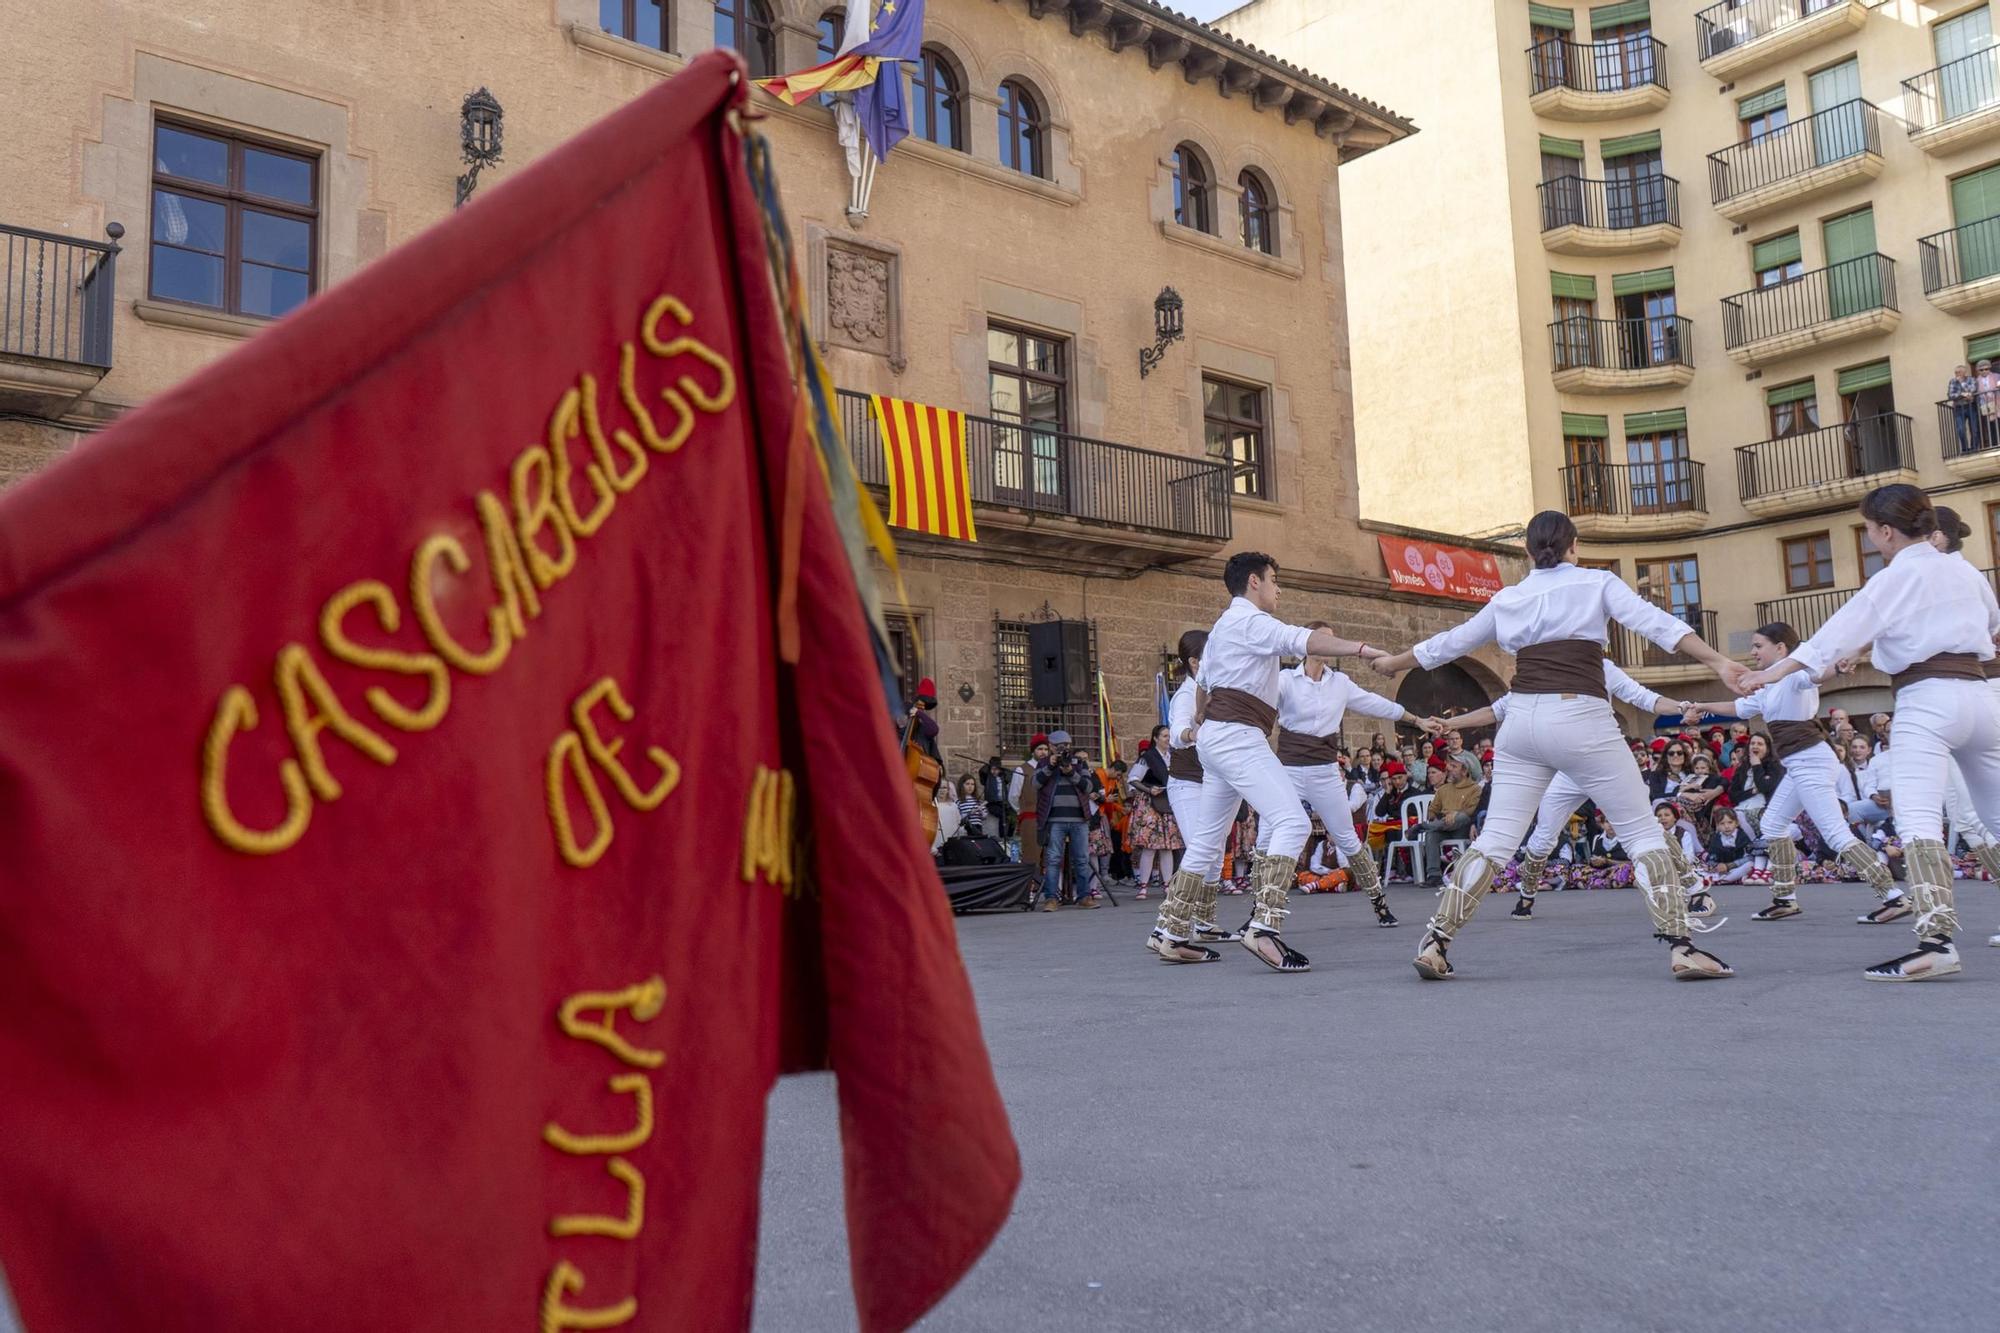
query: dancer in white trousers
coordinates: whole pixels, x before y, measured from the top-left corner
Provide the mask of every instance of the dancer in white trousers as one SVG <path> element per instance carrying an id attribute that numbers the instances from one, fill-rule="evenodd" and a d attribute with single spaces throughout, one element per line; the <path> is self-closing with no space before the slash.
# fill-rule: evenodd
<path id="1" fill-rule="evenodd" d="M 1527 526 L 1526 543 L 1535 567 L 1520 583 L 1504 588 L 1467 622 L 1399 654 L 1375 660 L 1374 669 L 1388 675 L 1419 665 L 1430 670 L 1494 641 L 1517 658 L 1508 716 L 1497 735 L 1488 814 L 1479 836 L 1455 864 L 1414 965 L 1421 978 L 1440 981 L 1454 973 L 1446 951 L 1491 885 L 1496 872 L 1520 845 L 1529 821 L 1557 773 L 1565 773 L 1590 793 L 1633 860 L 1635 880 L 1645 894 L 1659 938 L 1668 944 L 1671 975 L 1681 980 L 1733 976 L 1722 960 L 1692 944 L 1683 879 L 1650 808 L 1647 791 L 1613 715 L 1602 668 L 1607 619 L 1615 619 L 1664 649 L 1693 656 L 1733 683 L 1745 669 L 1706 644 L 1684 623 L 1643 599 L 1609 571 L 1577 567 L 1575 524 L 1559 511 L 1542 511 Z"/>
<path id="2" fill-rule="evenodd" d="M 1964 839 L 1976 860 L 1996 885 L 2000 887 L 2000 841 L 1978 817 L 1961 771 L 1955 761 L 1951 768 L 1951 780 L 1945 794 L 1945 816 L 1951 833 Z M 1932 544 L 1963 561 L 1961 550 L 1963 539 L 1970 534 L 1970 527 L 1953 508 L 1935 505 L 1938 529 L 1931 537 Z M 2000 676 L 1996 676 L 1989 662 L 1987 676 L 1988 690 L 2000 696 Z M 2000 947 L 2000 933 L 1989 937 L 1989 946 Z"/>
<path id="3" fill-rule="evenodd" d="M 1917 949 L 1865 970 L 1871 981 L 1924 981 L 1959 972 L 1952 866 L 1943 839 L 1944 796 L 1955 759 L 1977 816 L 1988 828 L 2000 823 L 2000 708 L 1985 680 L 1983 664 L 1993 659 L 2000 616 L 1993 589 L 1981 572 L 1930 543 L 1938 518 L 1927 496 L 1913 485 L 1897 484 L 1876 488 L 1859 505 L 1866 533 L 1889 562 L 1787 657 L 1731 686 L 1746 693 L 1798 672 L 1819 673 L 1871 646 L 1875 667 L 1890 675 L 1895 688 L 1894 800 L 1915 914 Z"/>
<path id="4" fill-rule="evenodd" d="M 1186 848 L 1188 832 L 1199 818 L 1203 773 L 1195 737 L 1199 668 L 1209 632 L 1191 629 L 1181 635 L 1177 649 L 1184 676 L 1169 705 L 1169 761 L 1167 795 Z M 1191 923 L 1193 940 L 1203 944 L 1239 941 L 1242 932 L 1221 929 L 1215 918 L 1220 889 L 1219 879 L 1210 876 L 1203 883 Z M 1157 927 L 1148 940 L 1148 948 L 1159 953 L 1162 936 Z"/>
<path id="5" fill-rule="evenodd" d="M 1308 656 L 1299 666 L 1281 674 L 1276 753 L 1301 802 L 1319 816 L 1334 847 L 1345 860 L 1353 883 L 1369 895 L 1379 927 L 1393 927 L 1399 924 L 1389 908 L 1372 856 L 1355 832 L 1345 780 L 1335 760 L 1343 717 L 1348 710 L 1369 717 L 1419 726 L 1435 737 L 1446 728 L 1438 718 L 1421 718 L 1398 703 L 1364 689 L 1322 657 Z M 1272 826 L 1267 821 L 1260 832 L 1258 853 L 1269 853 Z M 1327 629 L 1325 622 L 1314 621 L 1307 628 Z"/>
<path id="6" fill-rule="evenodd" d="M 1268 739 L 1277 717 L 1281 657 L 1380 656 L 1382 650 L 1320 630 L 1288 625 L 1273 616 L 1279 594 L 1277 563 L 1265 553 L 1243 552 L 1230 557 L 1222 577 L 1232 600 L 1211 629 L 1200 661 L 1197 741 L 1204 776 L 1196 818 L 1181 825 L 1186 849 L 1148 946 L 1164 960 L 1181 963 L 1215 961 L 1217 953 L 1191 941 L 1203 885 L 1219 871 L 1228 831 L 1241 802 L 1247 801 L 1269 830 L 1268 853 L 1257 857 L 1252 868 L 1256 907 L 1241 943 L 1265 964 L 1280 972 L 1307 972 L 1310 961 L 1282 941 L 1281 931 L 1297 863 L 1310 834 L 1310 823 Z"/>
<path id="7" fill-rule="evenodd" d="M 1508 918 L 1512 921 L 1533 921 L 1533 908 L 1549 859 L 1573 813 L 1588 799 L 1588 791 L 1564 772 L 1554 775 L 1535 815 L 1535 823 L 1526 844 L 1516 904 Z M 1608 694 L 1650 714 L 1687 711 L 1687 702 L 1670 700 L 1636 681 L 1607 657 L 1602 662 L 1605 686 Z M 1513 697 L 1505 695 L 1486 708 L 1454 718 L 1452 724 L 1462 730 L 1503 722 Z M 1665 845 L 1675 854 L 1683 882 L 1690 890 L 1690 915 L 1701 915 L 1701 905 L 1694 899 L 1707 896 L 1699 891 L 1693 865 L 1684 863 L 1672 839 Z"/>
<path id="8" fill-rule="evenodd" d="M 1751 918 L 1760 921 L 1782 920 L 1803 914 L 1797 900 L 1798 873 L 1797 818 L 1803 811 L 1842 864 L 1874 889 L 1881 905 L 1860 920 L 1871 923 L 1907 913 L 1890 871 L 1870 846 L 1852 833 L 1836 791 L 1842 767 L 1817 716 L 1820 702 L 1818 682 L 1814 672 L 1799 672 L 1784 676 L 1734 701 L 1696 702 L 1690 705 L 1685 719 L 1692 722 L 1700 713 L 1732 711 L 1741 719 L 1763 718 L 1773 750 L 1785 773 L 1761 814 L 1770 863 L 1773 902 Z M 1773 622 L 1759 627 L 1751 636 L 1751 657 L 1759 669 L 1772 667 L 1796 649 L 1800 640 L 1789 623 Z"/>

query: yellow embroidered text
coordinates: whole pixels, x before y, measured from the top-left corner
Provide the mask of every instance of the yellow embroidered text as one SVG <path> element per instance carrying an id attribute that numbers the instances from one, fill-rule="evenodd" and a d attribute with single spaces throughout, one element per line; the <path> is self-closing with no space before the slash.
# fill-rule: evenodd
<path id="1" fill-rule="evenodd" d="M 794 821 L 795 809 L 795 785 L 792 773 L 785 769 L 772 770 L 759 765 L 755 772 L 746 813 L 740 876 L 744 882 L 752 882 L 760 872 L 773 885 L 788 890 L 794 881 L 795 863 Z"/>
<path id="2" fill-rule="evenodd" d="M 566 864 L 582 869 L 596 864 L 608 849 L 615 833 L 606 801 L 591 764 L 601 770 L 627 805 L 640 813 L 656 809 L 678 784 L 681 768 L 671 755 L 656 745 L 643 746 L 642 754 L 655 771 L 643 788 L 622 759 L 624 738 L 604 736 L 593 714 L 600 704 L 617 722 L 630 722 L 636 715 L 612 677 L 601 677 L 578 696 L 570 708 L 575 728 L 561 731 L 548 751 L 545 769 L 546 800 L 558 853 Z M 570 811 L 569 790 L 573 785 L 591 815 L 594 830 L 588 842 L 579 842 Z"/>

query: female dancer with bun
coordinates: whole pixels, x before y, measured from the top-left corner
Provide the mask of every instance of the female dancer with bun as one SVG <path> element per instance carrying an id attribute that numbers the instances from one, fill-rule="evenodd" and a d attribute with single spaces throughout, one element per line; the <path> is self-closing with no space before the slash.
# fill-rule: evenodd
<path id="1" fill-rule="evenodd" d="M 1455 864 L 1414 965 L 1420 976 L 1434 981 L 1453 975 L 1445 952 L 1522 838 L 1552 779 L 1564 772 L 1591 794 L 1634 862 L 1635 880 L 1646 895 L 1659 938 L 1669 945 L 1670 973 L 1679 980 L 1733 976 L 1721 959 L 1694 946 L 1690 937 L 1687 896 L 1677 865 L 1650 810 L 1646 788 L 1614 718 L 1602 669 L 1607 619 L 1615 619 L 1664 649 L 1694 656 L 1733 684 L 1745 669 L 1704 642 L 1688 625 L 1642 599 L 1611 572 L 1576 565 L 1576 528 L 1567 515 L 1545 510 L 1530 520 L 1525 539 L 1534 567 L 1520 583 L 1504 588 L 1471 619 L 1406 651 L 1374 661 L 1374 669 L 1389 675 L 1420 665 L 1431 670 L 1492 641 L 1516 656 L 1516 668 L 1508 714 L 1497 736 L 1489 813 L 1479 836 Z"/>
<path id="2" fill-rule="evenodd" d="M 1795 819 L 1804 812 L 1842 864 L 1872 887 L 1885 904 L 1896 891 L 1890 871 L 1871 847 L 1852 832 L 1835 791 L 1841 765 L 1819 720 L 1819 685 L 1812 672 L 1800 672 L 1778 679 L 1735 701 L 1691 703 L 1684 718 L 1691 722 L 1701 714 L 1732 711 L 1742 719 L 1763 718 L 1784 772 L 1761 817 L 1770 859 L 1773 902 L 1751 919 L 1771 922 L 1803 914 L 1797 902 L 1798 862 Z M 1751 636 L 1751 656 L 1759 668 L 1769 668 L 1797 649 L 1799 638 L 1789 623 L 1773 622 L 1759 627 Z"/>
<path id="3" fill-rule="evenodd" d="M 1976 814 L 1962 773 L 1954 760 L 1951 772 L 1951 784 L 1946 790 L 1945 815 L 1950 830 L 1965 841 L 1983 870 L 2000 885 L 2000 844 Z M 1950 506 L 1935 506 L 1938 528 L 1930 540 L 1941 550 L 1962 560 L 1962 540 L 1971 533 L 1969 526 Z M 2000 677 L 1995 676 L 1989 663 L 1988 688 L 2000 693 Z M 2000 947 L 2000 933 L 1988 939 L 1989 946 Z"/>
<path id="4" fill-rule="evenodd" d="M 1943 807 L 1953 759 L 1962 772 L 1976 814 L 1988 828 L 2000 823 L 2000 710 L 1984 678 L 1983 664 L 1994 657 L 2000 610 L 1988 580 L 1963 559 L 1954 559 L 1931 542 L 1938 518 L 1927 495 L 1912 485 L 1894 484 L 1872 490 L 1859 505 L 1869 538 L 1889 561 L 1810 637 L 1775 664 L 1732 684 L 1740 692 L 1761 688 L 1797 672 L 1820 673 L 1872 646 L 1875 667 L 1890 675 L 1895 688 L 1894 796 L 1918 935 L 1918 949 L 1865 970 L 1871 981 L 1924 981 L 1957 973 L 1961 966 L 1953 941 L 1957 928 L 1953 889 L 1954 872 L 1943 839 Z"/>
<path id="5" fill-rule="evenodd" d="M 1198 686 L 1196 680 L 1209 636 L 1206 630 L 1188 630 L 1181 635 L 1177 648 L 1184 679 L 1169 703 L 1167 796 L 1186 848 L 1188 833 L 1199 819 L 1203 773 L 1195 740 Z M 1218 880 L 1205 880 L 1197 896 L 1192 924 L 1194 940 L 1201 944 L 1239 941 L 1242 933 L 1219 928 L 1215 919 L 1221 886 Z M 1147 948 L 1158 954 L 1164 936 L 1157 927 L 1149 937 Z"/>

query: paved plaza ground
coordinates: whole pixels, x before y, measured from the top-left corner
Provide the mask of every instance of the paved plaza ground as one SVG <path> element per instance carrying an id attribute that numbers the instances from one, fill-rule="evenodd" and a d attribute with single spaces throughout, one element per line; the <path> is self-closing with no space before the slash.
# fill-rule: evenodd
<path id="1" fill-rule="evenodd" d="M 1141 949 L 1154 905 L 961 919 L 959 936 L 1026 1173 L 1011 1221 L 979 1265 L 922 1327 L 934 1330 L 1783 1330 L 1976 1329 L 2000 1327 L 2000 1062 L 2000 952 L 1984 941 L 2000 924 L 2000 890 L 1961 882 L 1964 974 L 1923 986 L 1866 983 L 1860 969 L 1905 948 L 1908 928 L 1854 925 L 1874 899 L 1863 885 L 1806 887 L 1802 918 L 1754 924 L 1765 890 L 1730 886 L 1717 891 L 1729 923 L 1705 942 L 1739 972 L 1728 982 L 1674 983 L 1635 890 L 1546 894 L 1531 926 L 1506 921 L 1512 895 L 1491 898 L 1452 951 L 1459 979 L 1423 984 L 1408 965 L 1433 896 L 1404 886 L 1391 892 L 1401 929 L 1377 930 L 1360 894 L 1297 899 L 1288 938 L 1315 961 L 1309 976 L 1271 974 L 1234 944 L 1217 964 L 1171 968 Z M 756 1324 L 765 1330 L 851 1329 L 832 1079 L 786 1079 L 772 1099 Z M 1247 914 L 1248 897 L 1222 900 L 1233 921 Z"/>

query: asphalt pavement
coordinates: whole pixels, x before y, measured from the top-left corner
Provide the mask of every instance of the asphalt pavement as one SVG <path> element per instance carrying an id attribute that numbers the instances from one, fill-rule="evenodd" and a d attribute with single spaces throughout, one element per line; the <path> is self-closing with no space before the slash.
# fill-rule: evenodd
<path id="1" fill-rule="evenodd" d="M 1984 942 L 2000 925 L 2000 894 L 1991 883 L 1960 883 L 1963 974 L 1918 986 L 1864 982 L 1860 970 L 1907 948 L 1909 929 L 1854 924 L 1874 900 L 1864 885 L 1805 886 L 1803 917 L 1766 925 L 1748 919 L 1768 898 L 1763 888 L 1719 888 L 1724 927 L 1703 942 L 1738 971 L 1730 981 L 1674 983 L 1636 890 L 1544 894 L 1532 925 L 1507 921 L 1512 895 L 1492 897 L 1453 947 L 1454 981 L 1422 983 L 1409 965 L 1433 896 L 1410 887 L 1390 891 L 1402 928 L 1378 930 L 1360 894 L 1297 897 L 1286 937 L 1315 963 L 1302 977 L 1271 973 L 1235 944 L 1214 965 L 1166 966 L 1142 949 L 1155 904 L 960 919 L 959 937 L 1025 1166 L 1013 1217 L 981 1262 L 920 1327 L 938 1331 L 1167 1330 L 1974 1330 L 2000 1328 L 2000 1189 L 2000 952 Z M 852 1329 L 832 1079 L 785 1079 L 771 1100 L 756 1325 L 772 1331 Z M 1251 900 L 1224 898 L 1233 924 Z"/>

